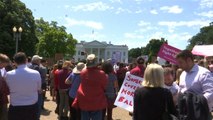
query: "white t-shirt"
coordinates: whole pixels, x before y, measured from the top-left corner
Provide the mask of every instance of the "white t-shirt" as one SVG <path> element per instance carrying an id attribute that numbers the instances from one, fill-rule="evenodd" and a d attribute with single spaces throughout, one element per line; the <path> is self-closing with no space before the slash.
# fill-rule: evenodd
<path id="1" fill-rule="evenodd" d="M 169 89 L 172 94 L 172 95 L 176 95 L 178 93 L 179 89 L 179 86 L 175 83 L 177 82 L 172 82 L 174 83 L 170 86 L 165 85 L 164 87 L 168 89 Z"/>
<path id="2" fill-rule="evenodd" d="M 3 69 L 0 69 L 1 76 L 5 78 L 6 76 L 7 70 L 6 72 L 5 68 L 1 68 Z"/>

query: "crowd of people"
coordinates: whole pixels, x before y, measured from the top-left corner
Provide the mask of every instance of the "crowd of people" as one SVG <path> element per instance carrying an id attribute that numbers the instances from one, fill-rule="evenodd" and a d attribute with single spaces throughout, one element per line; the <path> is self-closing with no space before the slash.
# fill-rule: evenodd
<path id="1" fill-rule="evenodd" d="M 178 65 L 170 64 L 169 62 L 163 65 L 159 65 L 156 60 L 146 64 L 146 62 L 142 57 L 138 57 L 135 62 L 129 64 L 121 63 L 113 63 L 113 61 L 109 59 L 101 63 L 99 63 L 95 55 L 91 54 L 87 56 L 86 60 L 82 60 L 75 63 L 69 60 L 60 60 L 55 64 L 51 66 L 47 66 L 47 61 L 38 55 L 27 57 L 22 51 L 15 54 L 12 62 L 6 54 L 0 54 L 0 120 L 39 120 L 42 110 L 46 110 L 45 106 L 46 90 L 49 90 L 53 101 L 55 101 L 56 105 L 55 112 L 58 116 L 58 120 L 112 120 L 113 108 L 117 107 L 114 104 L 116 97 L 121 87 L 127 72 L 133 75 L 143 78 L 142 85 L 135 91 L 134 98 L 134 111 L 130 114 L 134 120 L 163 120 L 163 118 L 165 111 L 177 117 L 179 114 L 177 108 L 179 94 L 189 91 L 203 96 L 207 102 L 209 112 L 213 111 L 213 59 L 208 63 L 199 62 L 195 59 L 193 54 L 188 50 L 184 50 L 177 54 L 176 58 Z M 8 101 L 8 95 L 10 99 Z"/>

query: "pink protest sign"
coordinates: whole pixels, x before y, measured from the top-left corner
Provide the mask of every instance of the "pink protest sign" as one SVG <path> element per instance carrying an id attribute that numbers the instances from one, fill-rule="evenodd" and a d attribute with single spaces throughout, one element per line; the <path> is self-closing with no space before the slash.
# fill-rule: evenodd
<path id="1" fill-rule="evenodd" d="M 179 52 L 180 52 L 182 51 L 178 49 L 167 44 L 163 44 L 161 47 L 159 53 L 158 51 L 158 56 L 174 64 L 177 64 L 175 57 Z"/>
<path id="2" fill-rule="evenodd" d="M 213 45 L 195 45 L 192 51 L 193 54 L 196 55 L 205 56 L 205 57 L 209 56 L 213 56 Z"/>

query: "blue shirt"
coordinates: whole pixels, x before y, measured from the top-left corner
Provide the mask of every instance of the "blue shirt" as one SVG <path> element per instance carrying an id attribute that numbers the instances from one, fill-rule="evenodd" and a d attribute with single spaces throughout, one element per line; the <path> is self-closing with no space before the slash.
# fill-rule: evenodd
<path id="1" fill-rule="evenodd" d="M 213 78 L 209 70 L 203 67 L 199 66 L 196 63 L 191 70 L 189 72 L 183 71 L 180 77 L 180 81 L 179 85 L 181 94 L 187 90 L 189 90 L 197 94 L 201 94 L 207 99 L 210 110 L 212 109 L 213 105 Z"/>
<path id="2" fill-rule="evenodd" d="M 71 86 L 69 91 L 69 95 L 71 98 L 75 98 L 77 93 L 77 91 L 81 82 L 80 75 L 80 74 L 71 73 L 68 77 L 68 80 L 72 81 L 71 82 Z"/>

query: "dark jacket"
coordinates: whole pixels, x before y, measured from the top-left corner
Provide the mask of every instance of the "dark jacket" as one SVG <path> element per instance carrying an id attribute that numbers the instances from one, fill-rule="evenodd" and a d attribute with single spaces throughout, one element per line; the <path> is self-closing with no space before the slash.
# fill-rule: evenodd
<path id="1" fill-rule="evenodd" d="M 138 88 L 135 92 L 134 97 L 133 119 L 136 120 L 161 120 L 163 114 L 166 110 L 166 105 L 167 107 L 167 111 L 172 114 L 176 116 L 176 112 L 175 107 L 173 101 L 172 95 L 170 91 L 164 88 L 156 87 L 140 87 L 142 88 Z"/>

